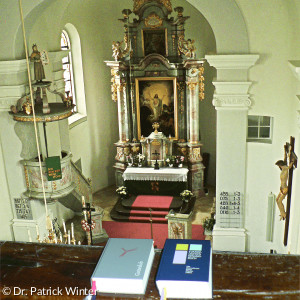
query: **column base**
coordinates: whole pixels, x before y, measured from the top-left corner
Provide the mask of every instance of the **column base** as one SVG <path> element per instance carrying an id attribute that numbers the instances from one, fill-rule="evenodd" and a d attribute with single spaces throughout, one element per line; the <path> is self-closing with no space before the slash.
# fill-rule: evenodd
<path id="1" fill-rule="evenodd" d="M 222 251 L 245 252 L 246 250 L 246 230 L 243 228 L 219 228 L 215 226 L 213 232 L 213 250 Z"/>

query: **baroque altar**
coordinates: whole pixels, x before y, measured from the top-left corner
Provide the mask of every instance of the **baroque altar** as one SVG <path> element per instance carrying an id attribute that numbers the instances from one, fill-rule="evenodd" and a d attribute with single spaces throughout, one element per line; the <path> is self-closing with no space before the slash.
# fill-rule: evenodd
<path id="1" fill-rule="evenodd" d="M 188 168 L 188 188 L 196 195 L 203 194 L 203 185 L 204 167 L 202 163 L 200 135 L 199 130 L 199 109 L 200 103 L 204 98 L 204 59 L 196 59 L 196 49 L 194 45 L 194 40 L 186 39 L 184 26 L 189 17 L 183 15 L 183 7 L 174 8 L 175 16 L 171 16 L 173 9 L 170 0 L 134 0 L 133 11 L 126 9 L 122 10 L 123 18 L 118 20 L 122 22 L 124 29 L 124 41 L 113 42 L 113 61 L 106 61 L 107 66 L 111 67 L 111 84 L 112 100 L 118 103 L 119 140 L 115 145 L 117 149 L 116 162 L 114 166 L 117 186 L 124 185 L 123 174 L 127 167 L 127 162 L 129 154 L 141 152 L 145 155 L 148 168 L 154 166 L 154 162 L 158 163 L 160 167 L 164 167 L 166 157 L 173 155 L 183 155 Z M 159 131 L 152 132 L 154 123 L 159 123 Z M 132 13 L 136 16 L 131 18 Z"/>

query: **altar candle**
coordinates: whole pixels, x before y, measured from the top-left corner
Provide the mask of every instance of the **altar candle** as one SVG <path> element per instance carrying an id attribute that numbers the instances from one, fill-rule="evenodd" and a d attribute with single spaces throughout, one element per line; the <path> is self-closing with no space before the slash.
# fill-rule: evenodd
<path id="1" fill-rule="evenodd" d="M 64 219 L 62 220 L 63 222 L 64 233 L 66 234 L 66 227 Z"/>
<path id="2" fill-rule="evenodd" d="M 36 232 L 38 238 L 39 236 L 39 231 L 38 224 L 36 224 Z"/>
<path id="3" fill-rule="evenodd" d="M 32 242 L 31 233 L 29 228 L 27 228 L 28 235 L 29 239 L 29 242 Z"/>
<path id="4" fill-rule="evenodd" d="M 74 239 L 74 225 L 75 224 L 71 223 L 71 229 L 72 239 Z"/>
<path id="5" fill-rule="evenodd" d="M 86 197 L 82 196 L 82 206 L 85 207 L 85 198 Z"/>
<path id="6" fill-rule="evenodd" d="M 63 241 L 63 239 L 61 231 L 60 233 L 60 238 L 61 244 Z"/>
<path id="7" fill-rule="evenodd" d="M 87 214 L 86 210 L 83 211 L 84 215 L 85 221 L 87 221 Z"/>
<path id="8" fill-rule="evenodd" d="M 70 237 L 70 230 L 68 230 L 68 244 L 71 244 Z"/>
<path id="9" fill-rule="evenodd" d="M 57 241 L 57 237 L 55 233 L 55 239 L 54 237 L 55 243 L 55 244 L 59 243 Z"/>
<path id="10" fill-rule="evenodd" d="M 82 242 L 78 241 L 78 245 L 81 245 L 81 243 Z"/>

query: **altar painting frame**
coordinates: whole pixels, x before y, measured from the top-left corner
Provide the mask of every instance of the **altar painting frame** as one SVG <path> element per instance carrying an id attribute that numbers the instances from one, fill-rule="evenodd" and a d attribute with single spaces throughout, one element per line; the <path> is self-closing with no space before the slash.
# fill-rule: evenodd
<path id="1" fill-rule="evenodd" d="M 168 43 L 167 28 L 154 28 L 150 29 L 141 29 L 143 55 L 146 56 L 150 54 L 159 54 L 163 56 L 168 56 Z M 158 51 L 154 50 L 158 48 L 159 47 Z"/>
<path id="2" fill-rule="evenodd" d="M 177 77 L 141 77 L 135 79 L 136 97 L 136 107 L 138 139 L 140 140 L 141 136 L 146 137 L 151 134 L 154 130 L 152 127 L 153 122 L 158 122 L 162 126 L 157 130 L 162 132 L 167 137 L 169 137 L 173 140 L 178 140 L 178 120 L 177 97 Z M 153 108 L 156 98 L 160 104 L 160 109 L 150 110 Z M 144 111 L 148 107 L 151 114 L 146 117 Z"/>

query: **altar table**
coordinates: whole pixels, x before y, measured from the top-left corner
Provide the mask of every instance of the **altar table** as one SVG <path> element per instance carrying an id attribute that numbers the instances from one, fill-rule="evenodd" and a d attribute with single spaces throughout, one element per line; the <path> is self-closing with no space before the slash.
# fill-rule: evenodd
<path id="1" fill-rule="evenodd" d="M 37 295 L 37 291 L 47 290 L 51 287 L 52 292 L 45 299 L 83 299 L 84 295 L 78 293 L 90 288 L 90 278 L 105 246 L 87 246 L 53 245 L 33 243 L 9 242 L 0 241 L 0 299 L 39 299 L 44 298 Z M 213 252 L 213 294 L 215 299 L 300 299 L 300 255 L 261 254 Z M 160 299 L 155 283 L 155 277 L 161 255 L 161 250 L 155 250 L 155 256 L 146 291 L 144 296 L 105 295 L 97 296 L 96 299 L 108 300 L 113 299 L 118 300 L 141 299 L 145 300 L 149 299 L 156 300 Z M 52 295 L 57 291 L 61 291 L 62 295 L 58 296 Z M 23 288 L 23 295 L 16 296 Z M 75 291 L 75 295 L 69 294 L 70 290 Z"/>
<path id="2" fill-rule="evenodd" d="M 185 189 L 187 189 L 188 172 L 188 168 L 161 168 L 157 170 L 153 168 L 141 167 L 143 168 L 128 167 L 123 174 L 123 178 L 130 194 L 134 194 L 138 195 L 142 194 L 159 195 L 169 195 L 178 196 Z"/>

